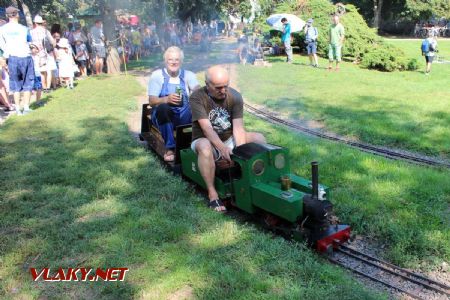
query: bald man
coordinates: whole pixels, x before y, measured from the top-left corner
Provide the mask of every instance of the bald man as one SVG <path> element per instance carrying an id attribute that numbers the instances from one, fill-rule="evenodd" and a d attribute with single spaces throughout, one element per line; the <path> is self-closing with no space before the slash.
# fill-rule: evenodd
<path id="1" fill-rule="evenodd" d="M 217 211 L 225 211 L 226 209 L 219 197 L 214 185 L 215 167 L 215 160 L 224 159 L 231 162 L 230 156 L 235 147 L 249 142 L 266 143 L 265 139 L 262 134 L 253 132 L 246 132 L 244 128 L 243 117 L 243 99 L 239 92 L 229 86 L 229 74 L 225 68 L 218 66 L 213 66 L 207 70 L 205 77 L 206 86 L 195 91 L 189 99 L 192 113 L 192 142 L 191 146 L 192 150 L 198 154 L 198 164 L 200 172 L 207 186 L 208 196 L 210 201 L 208 206 Z"/>

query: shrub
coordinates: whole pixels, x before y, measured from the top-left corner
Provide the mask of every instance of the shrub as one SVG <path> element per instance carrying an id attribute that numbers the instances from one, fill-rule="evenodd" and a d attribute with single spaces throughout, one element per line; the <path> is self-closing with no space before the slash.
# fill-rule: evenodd
<path id="1" fill-rule="evenodd" d="M 362 67 L 384 71 L 407 70 L 412 70 L 417 69 L 417 62 L 409 61 L 402 50 L 391 45 L 386 44 L 381 37 L 376 34 L 375 30 L 369 27 L 355 6 L 349 4 L 345 6 L 346 12 L 340 19 L 345 28 L 346 35 L 342 51 L 345 58 L 354 61 L 361 62 Z M 328 31 L 331 21 L 330 15 L 336 12 L 336 8 L 329 0 L 312 0 L 292 1 L 284 1 L 276 7 L 274 13 L 278 13 L 289 12 L 297 15 L 304 20 L 314 18 L 314 26 L 318 28 L 319 33 L 318 44 L 318 51 L 319 55 L 326 56 L 328 51 Z M 294 43 L 303 47 L 304 33 L 294 35 Z M 265 15 L 258 20 L 261 23 Z M 267 29 L 267 26 L 261 25 L 261 28 Z"/>

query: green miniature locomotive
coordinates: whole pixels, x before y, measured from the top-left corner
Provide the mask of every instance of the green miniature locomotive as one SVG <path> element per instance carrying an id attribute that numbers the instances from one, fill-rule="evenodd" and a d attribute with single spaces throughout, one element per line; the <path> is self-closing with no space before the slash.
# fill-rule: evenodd
<path id="1" fill-rule="evenodd" d="M 230 203 L 241 210 L 262 217 L 267 225 L 274 228 L 280 228 L 294 238 L 300 240 L 306 240 L 309 244 L 320 252 L 331 251 L 350 238 L 351 228 L 347 225 L 337 225 L 337 218 L 333 215 L 331 200 L 331 189 L 318 183 L 318 163 L 312 162 L 312 180 L 308 180 L 291 173 L 288 149 L 273 145 L 265 144 L 248 143 L 235 148 L 231 157 L 233 163 L 225 168 L 216 166 L 215 187 L 221 199 L 231 199 Z M 179 126 L 176 131 L 177 143 L 175 163 L 170 164 L 171 168 L 179 171 L 190 180 L 202 187 L 207 188 L 199 170 L 197 154 L 190 149 L 191 126 Z M 146 140 L 153 150 L 161 155 L 158 143 L 162 140 L 151 123 L 146 123 L 150 114 L 144 111 L 141 139 Z"/>

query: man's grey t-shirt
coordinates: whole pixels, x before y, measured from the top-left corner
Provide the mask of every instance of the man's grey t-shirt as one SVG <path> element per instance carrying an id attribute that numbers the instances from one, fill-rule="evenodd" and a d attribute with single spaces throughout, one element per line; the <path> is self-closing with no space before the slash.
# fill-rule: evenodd
<path id="1" fill-rule="evenodd" d="M 101 28 L 96 27 L 98 26 L 93 26 L 91 29 L 90 34 L 91 32 L 92 40 L 94 45 L 104 45 L 103 38 L 104 38 L 103 29 Z"/>
<path id="2" fill-rule="evenodd" d="M 226 99 L 222 100 L 213 99 L 208 95 L 206 87 L 197 90 L 190 96 L 190 103 L 192 114 L 192 141 L 205 136 L 199 124 L 198 120 L 203 119 L 209 119 L 214 130 L 222 141 L 225 141 L 233 135 L 233 131 L 232 120 L 243 118 L 243 99 L 240 93 L 230 87 L 228 90 Z"/>

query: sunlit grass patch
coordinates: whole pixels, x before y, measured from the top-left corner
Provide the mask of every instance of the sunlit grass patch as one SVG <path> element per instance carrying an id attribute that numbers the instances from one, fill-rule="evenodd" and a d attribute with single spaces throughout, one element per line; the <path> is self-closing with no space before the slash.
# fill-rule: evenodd
<path id="1" fill-rule="evenodd" d="M 350 63 L 343 63 L 340 72 L 329 72 L 322 68 L 310 68 L 307 57 L 296 55 L 293 65 L 287 65 L 277 57 L 268 59 L 274 63 L 272 68 L 258 68 L 250 66 L 238 66 L 239 78 L 239 87 L 246 99 L 251 102 L 263 104 L 273 111 L 279 112 L 295 119 L 311 120 L 324 125 L 326 129 L 365 142 L 408 150 L 449 159 L 450 139 L 450 89 L 447 80 L 450 76 L 450 64 L 433 64 L 432 74 L 426 77 L 421 70 L 410 72 L 395 72 L 389 73 L 362 69 Z M 420 55 L 420 41 L 389 41 L 409 50 L 408 55 L 424 60 Z M 450 57 L 450 41 L 440 41 L 441 54 Z M 319 63 L 325 67 L 328 62 L 322 58 Z"/>

